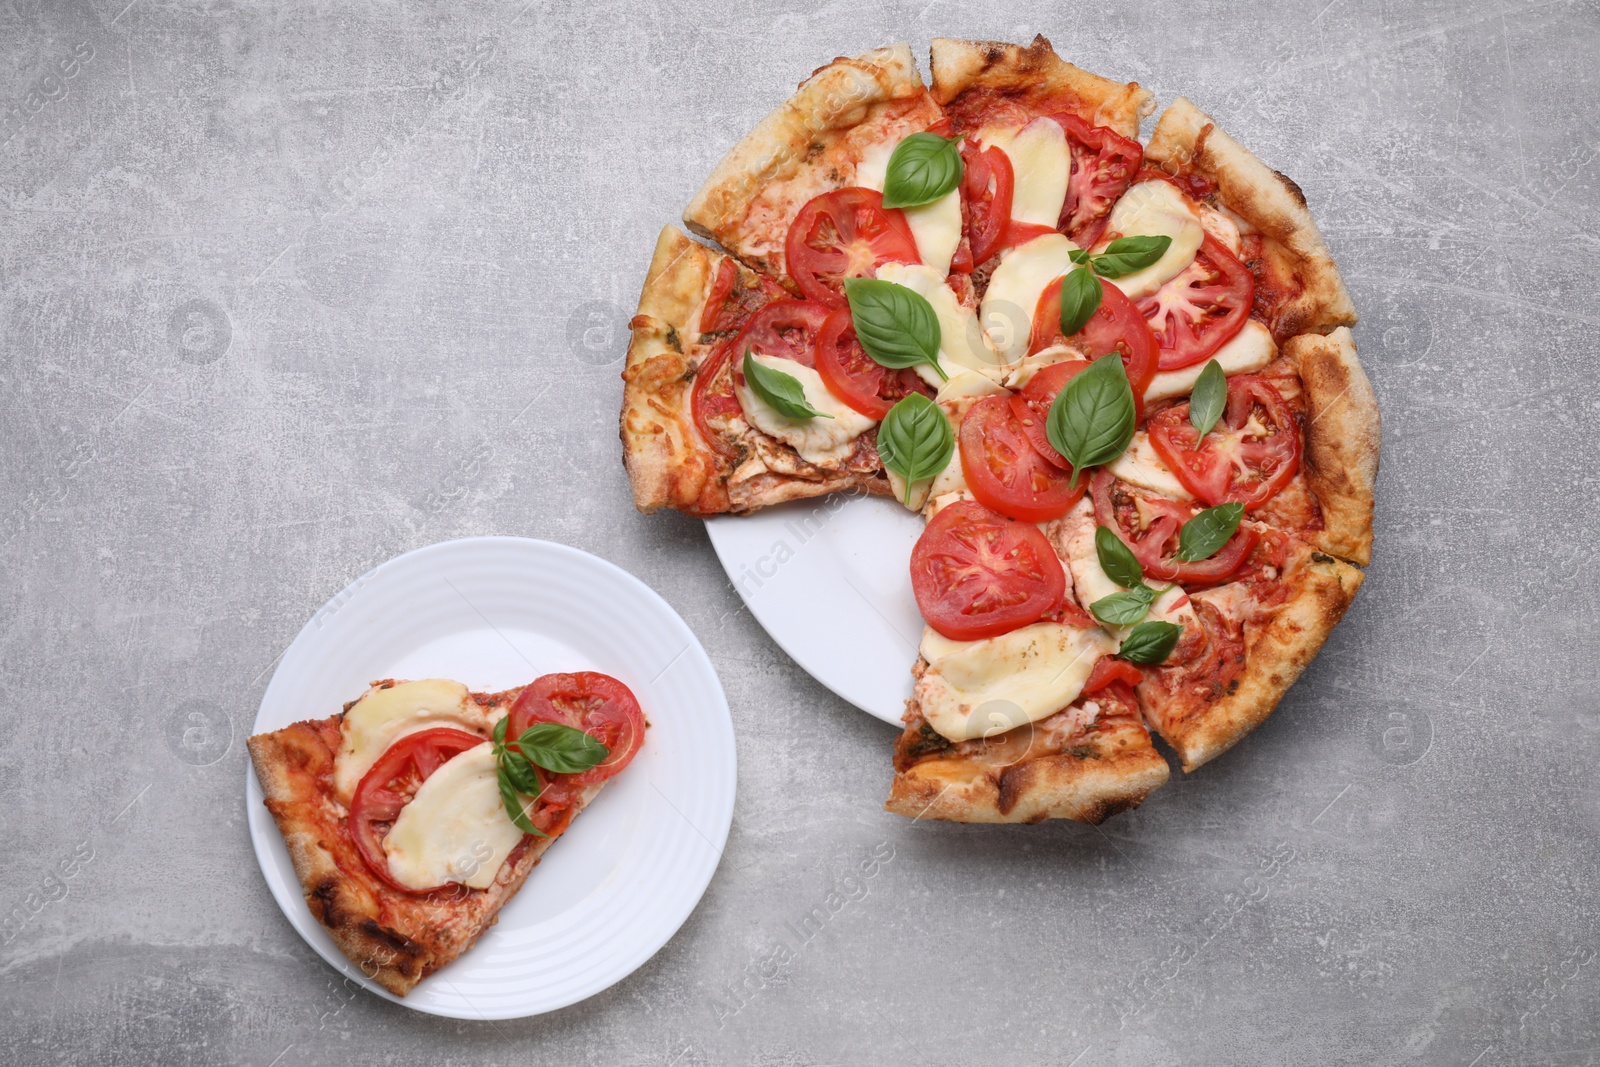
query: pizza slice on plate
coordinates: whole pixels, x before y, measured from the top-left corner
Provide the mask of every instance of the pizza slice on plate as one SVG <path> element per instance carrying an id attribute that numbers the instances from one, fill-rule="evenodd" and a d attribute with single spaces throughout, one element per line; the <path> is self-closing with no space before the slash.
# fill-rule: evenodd
<path id="1" fill-rule="evenodd" d="M 1369 560 L 1380 433 L 1377 405 L 1349 334 L 1356 312 L 1301 192 L 1180 97 L 1159 119 L 1147 146 L 1137 139 L 1154 99 L 1138 85 L 1100 78 L 1063 61 L 1042 37 L 1027 45 L 934 39 L 927 87 L 903 45 L 829 63 L 730 153 L 691 204 L 684 221 L 733 255 L 727 257 L 668 230 L 647 278 L 624 377 L 623 448 L 639 508 L 675 507 L 697 515 L 740 511 L 845 489 L 889 496 L 929 520 L 910 567 L 925 623 L 888 808 L 910 816 L 977 821 L 1096 820 L 1139 803 L 1169 773 L 1149 730 L 1171 745 L 1188 771 L 1225 750 L 1268 715 L 1349 606 Z"/>
<path id="2" fill-rule="evenodd" d="M 636 699 L 623 683 L 602 673 L 546 674 L 527 686 L 495 693 L 473 693 L 457 681 L 379 681 L 338 714 L 251 737 L 247 744 L 270 811 L 281 831 L 311 912 L 362 972 L 399 996 L 467 950 L 484 933 L 548 849 L 610 779 L 628 765 L 642 744 L 647 723 Z"/>

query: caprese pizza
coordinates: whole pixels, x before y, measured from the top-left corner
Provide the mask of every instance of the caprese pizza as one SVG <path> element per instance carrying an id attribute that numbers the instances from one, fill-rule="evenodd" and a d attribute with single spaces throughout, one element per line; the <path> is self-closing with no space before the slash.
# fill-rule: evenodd
<path id="1" fill-rule="evenodd" d="M 448 680 L 378 681 L 339 714 L 250 737 L 248 747 L 271 814 L 282 833 L 310 910 L 362 972 L 399 996 L 468 949 L 490 925 L 552 844 L 609 780 L 629 764 L 643 744 L 647 722 L 636 698 L 624 683 L 600 672 L 545 675 L 522 687 L 495 693 L 470 693 L 464 684 Z"/>
<path id="2" fill-rule="evenodd" d="M 928 519 L 909 563 L 925 626 L 887 807 L 912 817 L 1011 822 L 1061 817 L 1093 822 L 1137 804 L 1169 776 L 1151 730 L 1193 770 L 1265 720 L 1349 606 L 1370 557 L 1381 420 L 1349 329 L 1357 315 L 1298 186 L 1251 155 L 1187 100 L 1177 98 L 1140 143 L 1152 95 L 1066 64 L 1041 36 L 1031 46 L 934 39 L 928 86 L 904 44 L 826 64 L 726 156 L 688 207 L 684 222 L 722 252 L 668 227 L 660 237 L 632 326 L 621 421 L 624 456 L 638 509 L 730 514 L 847 489 L 888 496 Z"/>

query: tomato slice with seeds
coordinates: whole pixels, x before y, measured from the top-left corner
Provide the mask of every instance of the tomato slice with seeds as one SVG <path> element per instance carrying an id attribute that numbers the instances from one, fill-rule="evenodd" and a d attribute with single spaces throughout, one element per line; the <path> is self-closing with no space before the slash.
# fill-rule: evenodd
<path id="1" fill-rule="evenodd" d="M 764 305 L 786 297 L 787 293 L 777 282 L 765 276 L 758 276 L 755 287 L 740 285 L 740 271 L 732 258 L 722 258 L 703 307 L 699 329 L 703 335 L 741 328 L 752 314 Z"/>
<path id="2" fill-rule="evenodd" d="M 917 372 L 911 368 L 888 369 L 870 358 L 856 338 L 849 307 L 834 309 L 823 323 L 815 348 L 815 367 L 829 391 L 854 410 L 872 419 L 882 420 L 899 400 L 915 391 L 931 397 L 934 393 Z"/>
<path id="3" fill-rule="evenodd" d="M 938 512 L 920 535 L 911 555 L 912 588 L 923 617 L 934 630 L 952 640 L 968 641 L 994 637 L 1035 622 L 1060 607 L 1065 597 L 1065 575 L 1055 551 L 1036 525 L 1007 518 L 974 501 L 959 501 Z"/>
<path id="4" fill-rule="evenodd" d="M 846 304 L 841 284 L 846 277 L 875 277 L 877 267 L 884 262 L 921 263 L 912 231 L 901 209 L 883 207 L 881 192 L 852 186 L 822 194 L 805 203 L 791 225 L 785 241 L 785 261 L 789 273 L 807 299 L 835 308 Z"/>
<path id="5" fill-rule="evenodd" d="M 488 742 L 486 738 L 461 730 L 449 728 L 434 728 L 403 736 L 387 749 L 364 775 L 353 794 L 348 819 L 349 831 L 358 853 L 375 876 L 386 885 L 405 893 L 423 895 L 450 889 L 457 883 L 417 889 L 398 883 L 390 873 L 382 842 L 403 808 L 412 799 L 423 782 L 448 760 L 461 753 Z"/>
<path id="6" fill-rule="evenodd" d="M 1279 492 L 1299 470 L 1302 454 L 1301 425 L 1279 393 L 1265 378 L 1255 375 L 1240 375 L 1228 379 L 1227 409 L 1212 431 L 1202 437 L 1190 422 L 1188 400 L 1159 411 L 1149 422 L 1150 443 L 1186 489 L 1210 506 L 1239 501 L 1248 509 L 1259 507 Z"/>
<path id="7" fill-rule="evenodd" d="M 1059 344 L 1078 350 L 1091 360 L 1114 351 L 1120 353 L 1135 400 L 1138 418 L 1143 419 L 1142 397 L 1157 371 L 1158 351 L 1156 340 L 1134 302 L 1108 280 L 1098 279 L 1102 287 L 1102 303 L 1081 329 L 1069 338 L 1062 335 L 1060 327 L 1060 293 L 1063 279 L 1055 279 L 1042 293 L 1033 319 L 1030 355 Z"/>
<path id="8" fill-rule="evenodd" d="M 1056 396 L 1069 380 L 1090 366 L 1087 360 L 1067 360 L 1044 368 L 1036 372 L 1020 392 L 1011 396 L 1008 402 L 1024 433 L 1039 455 L 1058 468 L 1070 471 L 1071 465 L 1049 442 L 1046 428 L 1049 411 Z"/>
<path id="9" fill-rule="evenodd" d="M 1138 141 L 1127 138 L 1106 127 L 1094 126 L 1071 114 L 1059 113 L 1050 116 L 1064 128 L 1072 158 L 1072 168 L 1059 229 L 1082 247 L 1090 247 L 1101 237 L 1113 205 L 1131 185 L 1142 164 L 1143 150 Z"/>
<path id="10" fill-rule="evenodd" d="M 971 493 L 986 507 L 1016 519 L 1036 523 L 1061 517 L 1085 494 L 1087 480 L 1080 477 L 1073 487 L 1068 473 L 1039 453 L 1007 397 L 987 397 L 973 405 L 962 420 L 959 436 L 962 470 Z"/>
<path id="11" fill-rule="evenodd" d="M 1190 504 L 1153 495 L 1134 494 L 1106 470 L 1096 470 L 1089 480 L 1097 523 L 1116 532 L 1137 557 L 1147 578 L 1177 582 L 1187 587 L 1217 584 L 1236 575 L 1246 563 L 1260 536 L 1253 528 L 1242 524 L 1229 541 L 1208 559 L 1192 562 L 1176 558 L 1182 525 L 1199 510 Z"/>
<path id="12" fill-rule="evenodd" d="M 646 724 L 640 704 L 629 688 L 618 679 L 600 672 L 555 673 L 540 677 L 526 687 L 511 708 L 507 739 L 511 743 L 534 723 L 552 722 L 578 729 L 606 745 L 610 752 L 605 761 L 589 770 L 575 774 L 555 775 L 557 780 L 578 790 L 610 779 L 629 764 L 643 744 Z"/>
<path id="13" fill-rule="evenodd" d="M 965 228 L 970 250 L 969 270 L 981 265 L 1005 247 L 1014 193 L 1014 171 L 1008 158 L 998 146 L 985 148 L 968 139 L 963 142 L 961 153 L 964 165 L 962 188 L 966 217 Z"/>
<path id="14" fill-rule="evenodd" d="M 1251 272 L 1226 246 L 1207 233 L 1193 263 L 1153 294 L 1139 301 L 1138 310 L 1147 321 L 1159 351 L 1157 364 L 1160 371 L 1181 369 L 1202 362 L 1239 333 L 1248 319 L 1254 298 L 1255 284 Z"/>

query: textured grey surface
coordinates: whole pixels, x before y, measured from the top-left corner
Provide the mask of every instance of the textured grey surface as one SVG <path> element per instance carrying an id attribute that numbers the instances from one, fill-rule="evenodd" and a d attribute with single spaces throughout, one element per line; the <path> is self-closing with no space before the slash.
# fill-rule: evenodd
<path id="1" fill-rule="evenodd" d="M 4 568 L 0 1058 L 27 1063 L 929 1063 L 1572 1064 L 1600 1062 L 1595 540 L 1596 395 L 1600 11 L 1594 3 L 1020 4 L 998 17 L 976 5 L 630 5 L 281 3 L 18 0 L 0 9 L 0 448 L 0 567 Z M 1365 316 L 1356 336 L 1386 415 L 1376 562 L 1351 614 L 1273 718 L 1236 750 L 1098 830 L 1070 824 L 1004 829 L 914 825 L 882 813 L 892 731 L 823 691 L 750 624 L 695 521 L 632 512 L 614 433 L 624 327 L 654 240 L 722 152 L 813 67 L 840 53 L 939 34 L 1025 40 L 1040 30 L 1083 66 L 1193 99 L 1305 190 Z M 723 676 L 738 732 L 741 796 L 723 865 L 695 916 L 653 961 L 606 993 L 548 1017 L 489 1025 L 434 1020 L 347 989 L 289 929 L 258 875 L 243 819 L 244 740 L 275 659 L 310 614 L 353 576 L 406 548 L 479 532 L 551 537 L 608 557 L 655 586 L 699 632 Z"/>

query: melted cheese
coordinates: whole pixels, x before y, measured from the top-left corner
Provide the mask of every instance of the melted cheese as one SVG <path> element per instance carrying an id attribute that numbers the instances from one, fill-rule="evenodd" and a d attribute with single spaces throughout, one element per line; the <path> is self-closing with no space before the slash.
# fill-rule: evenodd
<path id="1" fill-rule="evenodd" d="M 934 271 L 941 282 L 949 273 L 950 262 L 963 234 L 959 183 L 949 193 L 930 203 L 902 209 L 912 232 L 922 263 Z M 889 160 L 897 143 L 881 143 L 868 148 L 856 170 L 856 185 L 882 193 Z"/>
<path id="2" fill-rule="evenodd" d="M 1201 204 L 1199 213 L 1202 225 L 1207 234 L 1226 247 L 1237 256 L 1241 250 L 1241 234 L 1238 224 L 1233 218 L 1221 211 L 1207 205 Z"/>
<path id="3" fill-rule="evenodd" d="M 1074 267 L 1069 254 L 1079 247 L 1062 234 L 1045 234 L 1006 251 L 994 271 L 981 305 L 981 321 L 1003 364 L 1013 365 L 1026 357 L 1031 338 L 1033 320 L 1043 289 Z"/>
<path id="4" fill-rule="evenodd" d="M 370 691 L 346 712 L 341 725 L 342 741 L 335 760 L 333 782 L 336 795 L 348 805 L 358 783 L 380 756 L 401 737 L 427 729 L 449 727 L 488 736 L 494 720 L 486 711 L 470 700 L 467 686 L 454 681 L 433 679 L 401 683 L 386 689 Z"/>
<path id="5" fill-rule="evenodd" d="M 1056 228 L 1065 202 L 1071 167 L 1071 156 L 1063 128 L 1054 120 L 1041 116 L 1020 127 L 985 127 L 977 133 L 977 140 L 986 147 L 999 147 L 1008 157 L 1014 171 L 1014 188 L 1011 215 L 1013 220 Z"/>
<path id="6" fill-rule="evenodd" d="M 1085 498 L 1061 521 L 1061 542 L 1058 547 L 1066 556 L 1066 565 L 1072 578 L 1074 595 L 1087 612 L 1097 600 L 1126 590 L 1108 576 L 1100 565 L 1094 541 L 1096 525 L 1092 504 Z M 1187 626 L 1197 620 L 1182 587 L 1153 580 L 1147 583 L 1162 590 L 1145 619 L 1172 622 Z M 1107 626 L 1106 627 L 1118 649 L 1133 626 Z"/>
<path id="7" fill-rule="evenodd" d="M 1137 431 L 1127 449 L 1106 467 L 1109 472 L 1126 482 L 1175 499 L 1190 500 L 1195 499 L 1166 465 L 1150 443 L 1148 435 L 1145 431 Z"/>
<path id="8" fill-rule="evenodd" d="M 409 888 L 422 889 L 457 881 L 478 890 L 492 885 L 503 862 L 522 837 L 522 831 L 512 823 L 505 810 L 499 788 L 494 746 L 487 743 L 458 754 L 440 766 L 418 789 L 412 800 L 402 808 L 383 844 L 392 877 Z"/>
<path id="9" fill-rule="evenodd" d="M 1121 236 L 1167 236 L 1172 239 L 1167 251 L 1152 265 L 1122 277 L 1109 280 L 1133 300 L 1153 294 L 1166 282 L 1175 277 L 1192 263 L 1200 247 L 1205 232 L 1197 206 L 1172 185 L 1164 180 L 1150 180 L 1133 185 L 1113 206 L 1107 225 L 1107 232 Z"/>
<path id="10" fill-rule="evenodd" d="M 1213 355 L 1226 375 L 1254 372 L 1267 365 L 1276 357 L 1277 349 L 1269 331 L 1258 321 L 1252 319 L 1246 321 L 1240 332 Z M 1203 361 L 1190 367 L 1156 374 L 1143 395 L 1146 403 L 1168 398 L 1188 395 L 1208 361 Z"/>
<path id="11" fill-rule="evenodd" d="M 1077 699 L 1096 662 L 1115 647 L 1102 630 L 1086 630 L 1051 622 L 1040 622 L 985 641 L 952 641 L 927 627 L 919 649 L 929 665 L 914 690 L 923 715 L 937 732 L 953 742 L 994 735 L 1051 716 Z"/>
<path id="12" fill-rule="evenodd" d="M 874 420 L 857 412 L 827 390 L 818 372 L 793 360 L 754 352 L 753 357 L 757 363 L 795 378 L 801 385 L 805 398 L 812 408 L 833 418 L 792 419 L 780 413 L 756 395 L 747 382 L 740 381 L 737 396 L 747 420 L 759 430 L 791 446 L 806 461 L 821 467 L 839 466 L 854 450 L 856 438 L 876 424 Z"/>
<path id="13" fill-rule="evenodd" d="M 972 309 L 960 303 L 955 294 L 944 282 L 944 275 L 927 266 L 886 263 L 877 269 L 877 278 L 907 287 L 927 299 L 934 312 L 940 327 L 940 362 L 947 374 L 956 375 L 960 367 L 998 378 L 1001 373 L 1000 358 L 993 350 Z M 919 364 L 916 369 L 921 376 L 936 388 L 942 388 L 944 381 L 927 364 Z"/>

